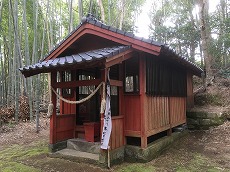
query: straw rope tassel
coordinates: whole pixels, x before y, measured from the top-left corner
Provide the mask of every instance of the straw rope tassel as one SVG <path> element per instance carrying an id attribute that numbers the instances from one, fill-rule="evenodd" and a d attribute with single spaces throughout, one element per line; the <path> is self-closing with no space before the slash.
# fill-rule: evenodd
<path id="1" fill-rule="evenodd" d="M 100 112 L 101 114 L 104 113 L 106 106 L 105 93 L 105 84 L 103 81 L 103 87 L 102 94 L 102 98 Z"/>

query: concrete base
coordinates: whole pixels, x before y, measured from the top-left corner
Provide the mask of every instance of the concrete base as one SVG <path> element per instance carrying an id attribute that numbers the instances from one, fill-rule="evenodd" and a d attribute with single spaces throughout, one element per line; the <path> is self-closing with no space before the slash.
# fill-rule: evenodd
<path id="1" fill-rule="evenodd" d="M 125 146 L 118 148 L 114 150 L 110 150 L 109 152 L 110 156 L 110 164 L 113 165 L 114 165 L 124 162 L 124 157 L 125 153 L 124 155 Z M 108 151 L 106 150 L 101 150 L 100 156 L 99 158 L 99 162 L 103 164 L 107 165 L 108 161 Z"/>
<path id="2" fill-rule="evenodd" d="M 49 144 L 49 148 L 50 152 L 55 152 L 66 148 L 67 146 L 67 141 L 61 141 L 63 142 L 59 142 L 55 144 Z"/>
<path id="3" fill-rule="evenodd" d="M 143 149 L 137 146 L 126 145 L 125 149 L 125 153 L 124 158 L 125 156 L 125 161 L 130 162 L 148 162 L 160 155 L 164 150 L 168 148 L 170 144 L 171 144 L 176 140 L 188 134 L 188 131 L 184 131 L 182 132 L 175 132 L 170 136 L 166 136 L 153 142 L 149 144 L 147 148 Z"/>
<path id="4" fill-rule="evenodd" d="M 68 149 L 72 149 L 78 151 L 91 153 L 95 154 L 99 154 L 100 152 L 100 142 L 88 142 L 82 139 L 69 139 L 67 142 L 67 147 Z"/>
<path id="5" fill-rule="evenodd" d="M 146 162 L 150 161 L 155 158 L 172 143 L 176 140 L 180 138 L 188 133 L 188 131 L 185 131 L 181 132 L 175 132 L 170 136 L 166 136 L 153 142 L 149 144 L 147 148 L 143 149 L 138 146 L 125 145 L 125 146 L 118 148 L 114 150 L 110 150 L 110 162 L 111 166 L 117 164 L 121 163 L 125 161 L 130 162 Z M 86 162 L 95 164 L 104 167 L 106 167 L 108 162 L 108 154 L 107 150 L 100 150 L 100 153 L 97 154 L 93 153 L 89 153 L 90 148 L 91 150 L 92 143 L 89 143 L 91 144 L 87 146 L 87 142 L 82 148 L 77 142 L 78 147 L 74 144 L 72 144 L 74 139 L 72 139 L 71 144 L 67 143 L 68 147 L 67 148 L 52 154 L 49 156 L 63 158 L 79 162 Z M 95 145 L 98 149 L 98 143 L 95 143 Z M 87 152 L 82 152 L 85 148 Z M 80 149 L 81 148 L 83 150 L 77 150 L 78 148 Z M 83 142 L 79 143 L 83 145 Z"/>

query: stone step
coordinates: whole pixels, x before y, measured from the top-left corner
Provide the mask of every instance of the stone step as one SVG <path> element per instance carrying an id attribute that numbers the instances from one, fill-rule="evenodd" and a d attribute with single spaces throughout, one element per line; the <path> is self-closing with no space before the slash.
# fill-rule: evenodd
<path id="1" fill-rule="evenodd" d="M 59 154 L 63 156 L 72 157 L 81 158 L 97 161 L 99 161 L 99 155 L 97 154 L 90 153 L 86 152 L 78 151 L 71 149 L 66 148 L 56 152 L 55 154 Z"/>
<path id="2" fill-rule="evenodd" d="M 77 151 L 90 153 L 95 154 L 99 154 L 100 152 L 100 142 L 88 142 L 82 139 L 69 139 L 67 142 L 67 149 L 72 149 Z"/>

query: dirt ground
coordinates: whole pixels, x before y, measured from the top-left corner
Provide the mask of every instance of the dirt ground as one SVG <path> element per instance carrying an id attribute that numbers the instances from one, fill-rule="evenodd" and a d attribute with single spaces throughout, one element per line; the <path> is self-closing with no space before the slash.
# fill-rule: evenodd
<path id="1" fill-rule="evenodd" d="M 85 171 L 96 172 L 109 171 L 132 172 L 137 172 L 142 171 L 146 172 L 159 171 L 212 171 L 212 172 L 219 171 L 230 171 L 230 121 L 226 121 L 223 125 L 216 127 L 206 131 L 190 131 L 188 135 L 180 139 L 171 146 L 158 157 L 150 162 L 142 164 L 140 163 L 124 163 L 120 165 L 114 166 L 110 170 L 101 168 L 97 166 L 93 165 L 56 158 L 50 158 L 47 146 L 48 145 L 49 123 L 48 119 L 42 118 L 40 122 L 41 127 L 39 133 L 35 133 L 35 122 L 20 123 L 17 125 L 9 124 L 0 128 L 0 171 L 6 172 L 10 171 L 29 172 L 39 171 L 46 172 L 74 172 L 79 171 L 83 172 Z"/>

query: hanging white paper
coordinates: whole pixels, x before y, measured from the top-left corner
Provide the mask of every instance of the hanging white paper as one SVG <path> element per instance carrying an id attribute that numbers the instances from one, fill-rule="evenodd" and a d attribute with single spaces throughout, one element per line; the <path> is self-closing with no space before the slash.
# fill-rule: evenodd
<path id="1" fill-rule="evenodd" d="M 102 134 L 101 141 L 101 149 L 108 149 L 110 137 L 112 128 L 111 112 L 110 99 L 111 101 L 110 94 L 110 85 L 109 70 L 108 72 L 106 86 L 106 106 L 104 116 L 104 121 Z"/>

